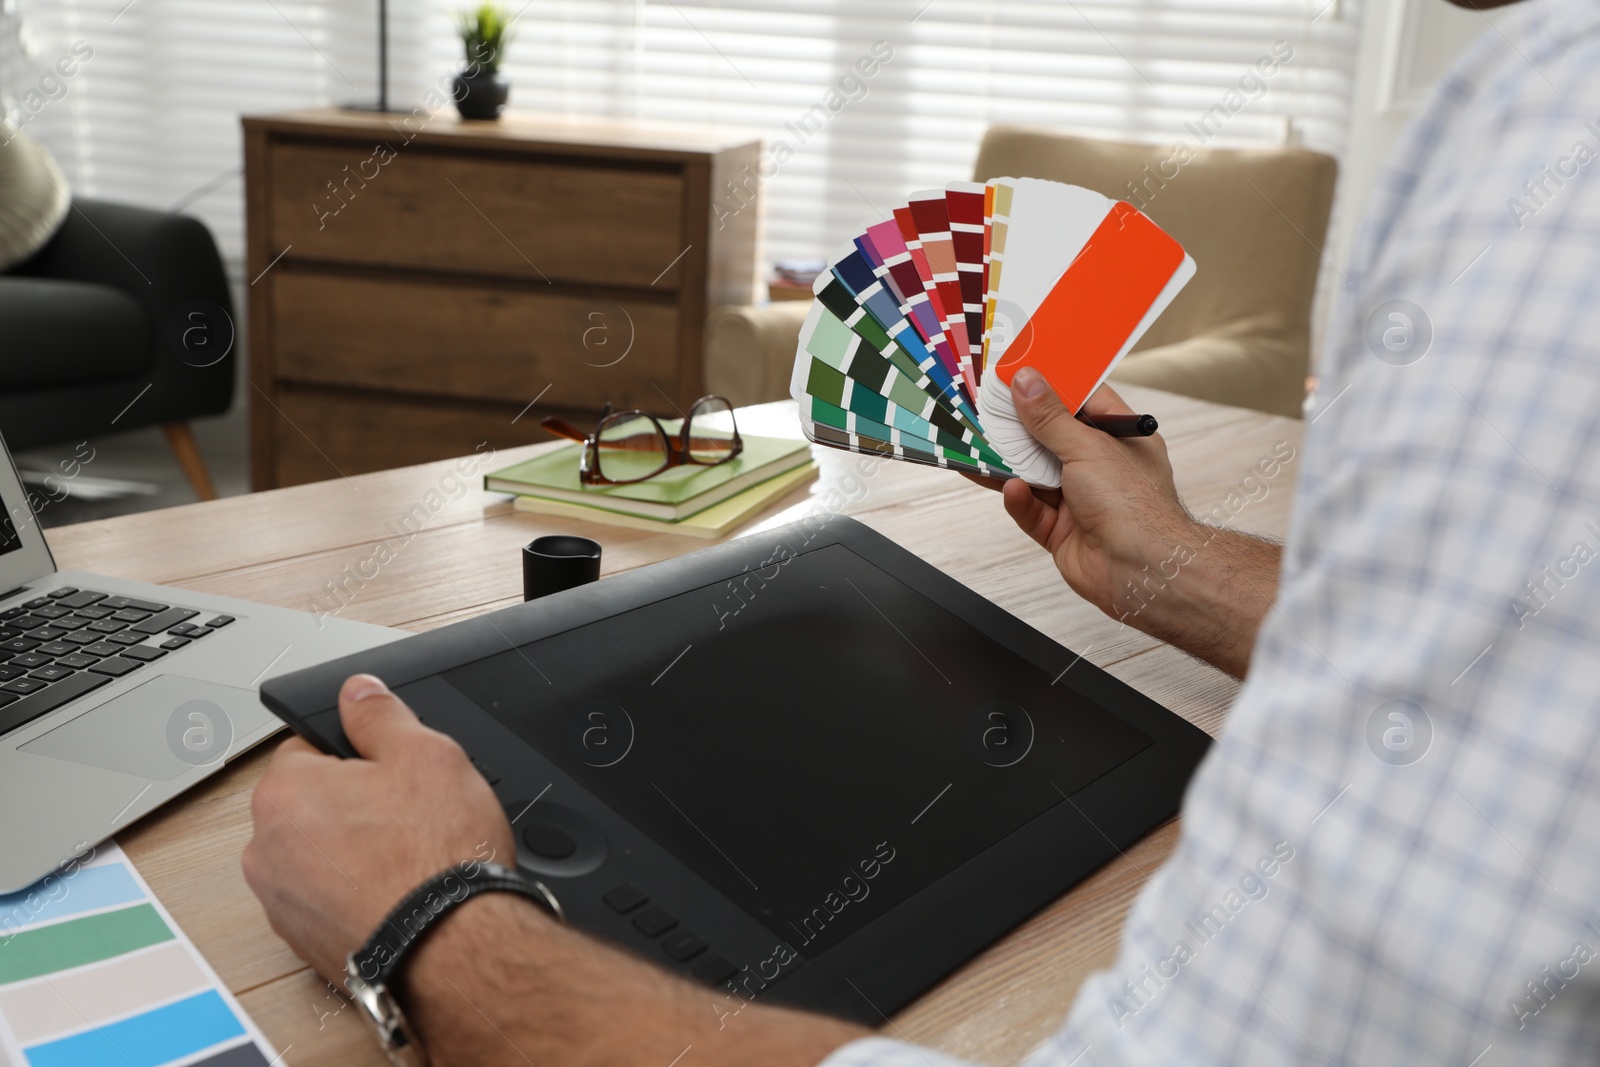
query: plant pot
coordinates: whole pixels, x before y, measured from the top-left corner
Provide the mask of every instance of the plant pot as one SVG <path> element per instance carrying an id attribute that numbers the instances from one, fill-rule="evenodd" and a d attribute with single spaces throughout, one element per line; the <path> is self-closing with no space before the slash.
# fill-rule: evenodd
<path id="1" fill-rule="evenodd" d="M 509 97 L 509 83 L 497 73 L 481 72 L 473 75 L 459 74 L 453 79 L 457 108 L 462 118 L 490 120 L 498 119 Z"/>

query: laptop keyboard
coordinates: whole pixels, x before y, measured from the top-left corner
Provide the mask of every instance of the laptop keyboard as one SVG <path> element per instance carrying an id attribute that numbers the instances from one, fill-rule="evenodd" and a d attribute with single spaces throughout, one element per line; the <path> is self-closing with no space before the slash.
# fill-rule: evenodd
<path id="1" fill-rule="evenodd" d="M 235 621 L 234 616 L 216 615 L 203 620 L 201 611 L 117 595 L 65 587 L 0 612 L 0 734 L 13 729 L 186 646 Z"/>

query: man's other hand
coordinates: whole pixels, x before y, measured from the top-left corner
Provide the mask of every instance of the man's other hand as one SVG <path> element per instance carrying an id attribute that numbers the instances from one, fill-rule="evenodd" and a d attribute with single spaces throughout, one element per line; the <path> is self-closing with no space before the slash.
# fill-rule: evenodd
<path id="1" fill-rule="evenodd" d="M 349 953 L 360 946 L 404 894 L 450 865 L 471 860 L 515 865 L 512 830 L 493 792 L 454 740 L 422 725 L 414 713 L 375 676 L 355 674 L 343 685 L 338 704 L 344 731 L 362 759 L 345 760 L 320 753 L 298 736 L 281 743 L 252 798 L 254 836 L 241 857 L 246 881 L 262 903 L 273 929 L 324 976 L 339 982 Z"/>
<path id="2" fill-rule="evenodd" d="M 1060 490 L 1043 490 L 1014 478 L 1003 483 L 974 479 L 1002 490 L 1006 510 L 1019 527 L 1050 553 L 1059 571 L 1074 591 L 1112 617 L 1165 641 L 1237 677 L 1244 677 L 1259 624 L 1275 598 L 1282 549 L 1275 542 L 1193 520 L 1177 493 L 1165 443 L 1160 436 L 1117 439 L 1073 417 L 1038 371 L 1024 367 L 1014 376 L 1011 389 L 1018 414 L 1028 431 L 1062 461 Z M 1114 391 L 1103 385 L 1085 405 L 1087 416 L 1133 413 Z"/>
<path id="3" fill-rule="evenodd" d="M 1204 539 L 1179 498 L 1164 441 L 1158 436 L 1118 439 L 1075 419 L 1038 371 L 1024 367 L 1013 379 L 1012 392 L 1017 412 L 1030 433 L 1062 460 L 1061 490 L 1039 490 L 1013 478 L 1002 488 L 1006 510 L 1018 526 L 1051 554 L 1061 574 L 1074 591 L 1113 617 L 1136 611 L 1141 601 L 1134 593 L 1155 566 L 1172 555 L 1178 544 L 1196 545 Z M 1134 413 L 1109 386 L 1102 386 L 1084 407 L 1088 416 Z"/>

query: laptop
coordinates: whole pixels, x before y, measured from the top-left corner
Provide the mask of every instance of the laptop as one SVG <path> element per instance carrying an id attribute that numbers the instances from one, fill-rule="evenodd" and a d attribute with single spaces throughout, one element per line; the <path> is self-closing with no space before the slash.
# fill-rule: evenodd
<path id="1" fill-rule="evenodd" d="M 229 598 L 83 572 L 58 571 L 11 456 L 0 439 L 0 730 L 0 895 L 22 888 L 203 780 L 284 725 L 261 705 L 257 688 L 263 679 L 384 644 L 405 635 L 398 630 Z"/>

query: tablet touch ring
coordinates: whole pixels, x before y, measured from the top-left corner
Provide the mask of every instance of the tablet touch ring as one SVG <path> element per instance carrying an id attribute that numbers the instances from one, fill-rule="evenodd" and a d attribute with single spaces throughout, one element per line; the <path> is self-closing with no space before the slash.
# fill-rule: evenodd
<path id="1" fill-rule="evenodd" d="M 517 845 L 517 864 L 523 869 L 548 877 L 576 877 L 593 872 L 604 862 L 607 852 L 605 836 L 592 819 L 573 809 L 545 800 L 530 805 L 525 802 L 507 805 L 508 816 L 522 812 L 512 826 Z"/>

